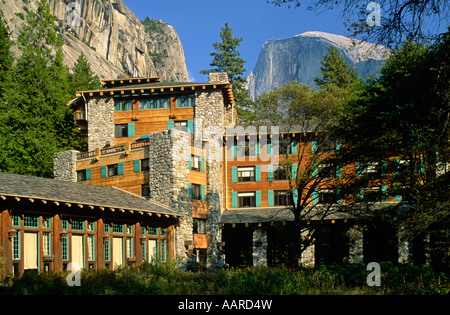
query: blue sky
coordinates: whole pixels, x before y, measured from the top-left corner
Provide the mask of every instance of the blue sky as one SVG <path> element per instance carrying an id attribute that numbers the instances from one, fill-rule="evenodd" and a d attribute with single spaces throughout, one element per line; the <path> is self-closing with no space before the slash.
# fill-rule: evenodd
<path id="1" fill-rule="evenodd" d="M 249 74 L 254 67 L 262 44 L 269 39 L 277 39 L 286 38 L 309 31 L 322 31 L 346 36 L 346 32 L 339 11 L 325 11 L 319 14 L 304 8 L 289 9 L 287 6 L 277 7 L 271 4 L 267 4 L 266 0 L 122 0 L 142 21 L 147 16 L 153 19 L 159 19 L 173 26 L 179 35 L 185 54 L 188 71 L 197 82 L 207 81 L 207 77 L 198 73 L 201 69 L 209 69 L 212 58 L 209 53 L 213 51 L 212 43 L 220 41 L 219 33 L 226 22 L 232 28 L 234 37 L 244 38 L 239 47 L 242 58 L 247 61 L 246 66 L 247 71 L 245 75 Z"/>

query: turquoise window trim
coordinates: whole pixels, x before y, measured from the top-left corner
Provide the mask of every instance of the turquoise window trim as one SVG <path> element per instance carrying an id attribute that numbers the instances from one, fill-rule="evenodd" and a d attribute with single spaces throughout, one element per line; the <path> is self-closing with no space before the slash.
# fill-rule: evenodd
<path id="1" fill-rule="evenodd" d="M 317 188 L 315 188 L 312 193 L 312 204 L 315 205 L 317 204 L 319 199 L 318 192 Z"/>
<path id="2" fill-rule="evenodd" d="M 231 168 L 232 178 L 232 183 L 237 183 L 237 168 L 238 167 L 234 166 Z"/>
<path id="3" fill-rule="evenodd" d="M 293 138 L 291 141 L 290 145 L 291 147 L 291 154 L 297 154 L 297 146 L 298 142 L 296 138 Z"/>
<path id="4" fill-rule="evenodd" d="M 62 260 L 64 261 L 68 261 L 70 259 L 69 252 L 69 237 L 66 237 L 62 239 Z"/>
<path id="5" fill-rule="evenodd" d="M 296 180 L 297 178 L 297 164 L 292 164 L 291 170 L 292 174 L 291 173 L 292 177 L 292 180 Z"/>
<path id="6" fill-rule="evenodd" d="M 274 206 L 274 191 L 272 190 L 268 190 L 268 198 L 267 196 L 268 200 L 267 198 L 268 202 L 268 205 L 269 207 Z"/>
<path id="7" fill-rule="evenodd" d="M 255 206 L 257 207 L 261 207 L 261 191 L 256 191 L 255 194 Z"/>
<path id="8" fill-rule="evenodd" d="M 267 168 L 268 166 L 267 171 L 267 180 L 269 181 L 273 181 L 274 179 L 273 165 L 268 165 Z"/>
<path id="9" fill-rule="evenodd" d="M 134 137 L 135 135 L 135 124 L 133 123 L 128 123 L 128 137 Z"/>
<path id="10" fill-rule="evenodd" d="M 189 120 L 187 121 L 187 125 L 189 133 L 190 134 L 194 134 L 194 120 Z"/>
<path id="11" fill-rule="evenodd" d="M 118 175 L 124 175 L 124 164 L 125 163 L 122 162 L 118 163 Z"/>
<path id="12" fill-rule="evenodd" d="M 261 165 L 255 165 L 255 180 L 256 182 L 260 182 L 261 180 Z"/>
<path id="13" fill-rule="evenodd" d="M 17 235 L 12 239 L 12 259 L 15 260 L 21 260 L 21 231 L 17 231 Z"/>
<path id="14" fill-rule="evenodd" d="M 133 162 L 134 170 L 135 174 L 137 172 L 140 172 L 140 160 L 134 160 Z"/>
<path id="15" fill-rule="evenodd" d="M 297 189 L 294 189 L 293 192 L 293 197 L 294 205 L 297 205 L 298 201 L 298 193 Z"/>
<path id="16" fill-rule="evenodd" d="M 20 215 L 12 215 L 11 219 L 12 221 L 12 226 L 15 227 L 21 227 L 21 219 Z"/>
<path id="17" fill-rule="evenodd" d="M 107 167 L 108 166 L 104 165 L 102 166 L 101 167 L 101 178 L 106 178 L 107 176 Z"/>
<path id="18" fill-rule="evenodd" d="M 201 172 L 205 172 L 205 164 L 206 166 L 205 162 L 205 159 L 206 158 L 202 157 L 201 166 Z"/>
<path id="19" fill-rule="evenodd" d="M 232 208 L 237 208 L 238 204 L 238 197 L 237 192 L 232 192 Z"/>
<path id="20" fill-rule="evenodd" d="M 169 130 L 174 129 L 174 121 L 167 121 L 167 130 Z"/>
<path id="21" fill-rule="evenodd" d="M 205 185 L 201 185 L 201 196 L 202 200 L 206 200 L 206 189 Z"/>
<path id="22" fill-rule="evenodd" d="M 39 216 L 26 216 L 25 214 L 24 219 L 24 227 L 33 228 L 39 228 L 39 224 L 40 218 Z"/>

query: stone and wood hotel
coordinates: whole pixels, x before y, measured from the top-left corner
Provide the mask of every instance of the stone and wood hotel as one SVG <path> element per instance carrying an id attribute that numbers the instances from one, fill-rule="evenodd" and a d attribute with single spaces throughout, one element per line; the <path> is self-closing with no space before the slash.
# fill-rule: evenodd
<path id="1" fill-rule="evenodd" d="M 113 268 L 120 266 L 133 266 L 152 261 L 176 261 L 185 267 L 191 264 L 205 268 L 276 265 L 286 263 L 290 243 L 283 229 L 292 219 L 292 213 L 285 208 L 297 199 L 290 197 L 289 177 L 283 168 L 274 168 L 274 160 L 262 158 L 269 156 L 280 158 L 285 155 L 272 150 L 271 137 L 284 137 L 286 133 L 270 134 L 263 140 L 260 135 L 227 133 L 228 129 L 236 130 L 238 120 L 231 86 L 225 73 L 212 73 L 206 83 L 162 82 L 157 77 L 103 80 L 103 90 L 79 91 L 68 105 L 73 107 L 75 120 L 87 139 L 87 152 L 69 151 L 56 153 L 54 159 L 54 179 L 43 179 L 0 173 L 0 244 L 5 258 L 4 272 L 17 274 L 29 270 L 62 270 L 71 262 L 76 262 L 84 269 Z M 382 224 L 363 231 L 352 216 L 334 215 L 319 221 L 312 218 L 306 223 L 313 228 L 319 223 L 321 232 L 303 253 L 299 264 L 313 265 L 317 262 L 407 260 L 411 254 L 410 244 L 401 239 L 398 232 Z M 302 137 L 307 131 L 290 131 L 291 142 L 288 149 L 293 157 L 302 147 Z M 386 196 L 384 186 L 375 187 L 384 204 L 400 204 L 402 196 Z M 313 203 L 325 202 L 339 187 L 317 190 Z M 356 169 L 337 169 L 329 178 L 333 181 Z M 256 146 L 249 145 L 253 136 Z M 239 139 L 244 146 L 239 148 Z"/>

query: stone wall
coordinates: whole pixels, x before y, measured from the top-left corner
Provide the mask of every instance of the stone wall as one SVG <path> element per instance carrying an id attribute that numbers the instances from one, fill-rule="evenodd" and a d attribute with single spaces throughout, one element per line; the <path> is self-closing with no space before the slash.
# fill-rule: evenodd
<path id="1" fill-rule="evenodd" d="M 169 131 L 163 131 L 151 134 L 149 138 L 149 158 L 150 162 L 149 173 L 150 199 L 167 205 L 184 216 L 175 228 L 175 254 L 176 258 L 181 265 L 185 264 L 188 257 L 185 245 L 185 241 L 193 241 L 193 231 L 192 208 L 189 197 L 189 176 L 187 148 L 189 144 L 187 134 L 182 131 L 173 129 Z"/>
<path id="2" fill-rule="evenodd" d="M 92 151 L 98 148 L 102 148 L 108 143 L 112 146 L 114 146 L 115 131 L 114 120 L 114 97 L 103 96 L 96 98 L 91 98 L 87 100 L 88 104 L 87 109 L 88 133 L 88 150 Z"/>
<path id="3" fill-rule="evenodd" d="M 76 164 L 78 151 L 74 150 L 59 152 L 54 154 L 54 169 L 53 173 L 55 179 L 72 182 L 77 182 Z"/>
<path id="4" fill-rule="evenodd" d="M 348 233 L 349 241 L 349 263 L 353 264 L 354 263 L 358 263 L 363 262 L 364 257 L 364 253 L 363 230 L 360 226 L 353 226 L 349 228 L 347 235 Z"/>
<path id="5" fill-rule="evenodd" d="M 267 240 L 267 231 L 262 229 L 258 229 L 253 232 L 253 249 L 252 253 L 253 259 L 253 266 L 256 267 L 263 267 L 267 266 L 267 247 L 268 249 Z"/>

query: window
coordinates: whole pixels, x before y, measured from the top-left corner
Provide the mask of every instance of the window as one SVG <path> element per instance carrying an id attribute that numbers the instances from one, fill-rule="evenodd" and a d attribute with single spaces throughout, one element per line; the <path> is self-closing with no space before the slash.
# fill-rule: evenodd
<path id="1" fill-rule="evenodd" d="M 113 224 L 113 227 L 112 232 L 114 233 L 118 233 L 123 234 L 124 232 L 124 225 L 122 224 Z"/>
<path id="2" fill-rule="evenodd" d="M 131 237 L 127 237 L 126 240 L 126 253 L 127 257 L 132 258 L 133 256 L 133 238 Z"/>
<path id="3" fill-rule="evenodd" d="M 114 164 L 112 165 L 108 165 L 107 167 L 108 177 L 114 176 L 118 175 L 118 164 Z"/>
<path id="4" fill-rule="evenodd" d="M 140 110 L 161 109 L 170 109 L 170 97 L 159 97 L 161 98 L 157 98 L 145 99 L 139 100 L 139 108 Z"/>
<path id="5" fill-rule="evenodd" d="M 192 193 L 191 198 L 193 199 L 202 200 L 202 198 L 201 185 L 197 184 L 191 184 L 191 189 Z"/>
<path id="6" fill-rule="evenodd" d="M 255 167 L 239 167 L 237 168 L 238 182 L 251 182 L 255 181 Z"/>
<path id="7" fill-rule="evenodd" d="M 115 100 L 114 103 L 114 107 L 115 111 L 131 111 L 132 109 L 132 100 Z"/>
<path id="8" fill-rule="evenodd" d="M 149 227 L 148 230 L 148 235 L 151 236 L 159 236 L 159 228 L 157 228 Z"/>
<path id="9" fill-rule="evenodd" d="M 46 229 L 50 229 L 51 227 L 51 218 L 45 217 L 47 218 L 43 218 L 42 221 L 42 228 Z"/>
<path id="10" fill-rule="evenodd" d="M 24 216 L 24 227 L 39 228 L 39 217 L 35 216 Z"/>
<path id="11" fill-rule="evenodd" d="M 193 221 L 193 233 L 198 234 L 206 234 L 206 220 L 204 219 L 198 219 L 194 218 Z"/>
<path id="12" fill-rule="evenodd" d="M 95 235 L 88 235 L 87 241 L 88 259 L 90 261 L 94 261 L 95 259 Z"/>
<path id="13" fill-rule="evenodd" d="M 319 189 L 318 194 L 318 203 L 321 204 L 330 204 L 336 202 L 336 190 L 334 189 Z"/>
<path id="14" fill-rule="evenodd" d="M 386 201 L 387 193 L 387 186 L 384 185 L 380 187 L 370 187 L 362 188 L 362 192 L 361 190 L 362 195 L 359 196 L 360 200 L 362 198 L 367 202 L 375 202 Z"/>
<path id="15" fill-rule="evenodd" d="M 21 254 L 20 248 L 21 240 L 20 242 L 21 231 L 17 231 L 17 235 L 12 239 L 12 254 L 13 260 L 20 260 L 20 252 Z"/>
<path id="16" fill-rule="evenodd" d="M 255 192 L 243 192 L 237 194 L 238 200 L 238 207 L 255 207 L 256 205 L 256 203 Z"/>
<path id="17" fill-rule="evenodd" d="M 195 155 L 191 155 L 191 170 L 197 171 L 201 171 L 201 167 L 202 159 L 200 156 Z"/>
<path id="18" fill-rule="evenodd" d="M 43 255 L 47 256 L 51 256 L 51 233 L 49 232 L 44 232 L 43 235 Z"/>
<path id="19" fill-rule="evenodd" d="M 279 165 L 275 171 L 273 176 L 274 180 L 287 180 L 288 178 L 286 170 L 284 166 L 280 165 Z"/>
<path id="20" fill-rule="evenodd" d="M 21 217 L 18 215 L 13 215 L 12 218 L 12 226 L 19 227 L 21 226 Z"/>
<path id="21" fill-rule="evenodd" d="M 128 137 L 128 124 L 119 124 L 115 125 L 115 137 L 117 138 Z"/>
<path id="22" fill-rule="evenodd" d="M 141 185 L 141 196 L 147 199 L 151 198 L 150 197 L 150 189 L 149 184 L 145 184 Z"/>
<path id="23" fill-rule="evenodd" d="M 179 96 L 176 101 L 177 106 L 178 108 L 182 108 L 195 107 L 195 96 L 193 95 L 185 95 L 183 96 Z"/>
<path id="24" fill-rule="evenodd" d="M 77 171 L 77 182 L 87 181 L 86 180 L 86 170 L 79 170 L 81 171 Z"/>
<path id="25" fill-rule="evenodd" d="M 141 162 L 141 169 L 139 170 L 144 171 L 148 171 L 149 169 L 149 159 L 142 159 Z"/>
<path id="26" fill-rule="evenodd" d="M 174 121 L 174 129 L 181 130 L 187 132 L 188 132 L 188 124 L 187 120 L 183 121 Z"/>
<path id="27" fill-rule="evenodd" d="M 281 191 L 274 191 L 274 205 L 277 206 L 285 206 L 292 205 L 292 199 L 289 191 L 287 190 L 283 190 Z"/>
<path id="28" fill-rule="evenodd" d="M 72 220 L 72 227 L 71 225 L 72 230 L 80 231 L 84 231 L 84 221 L 80 220 Z"/>

